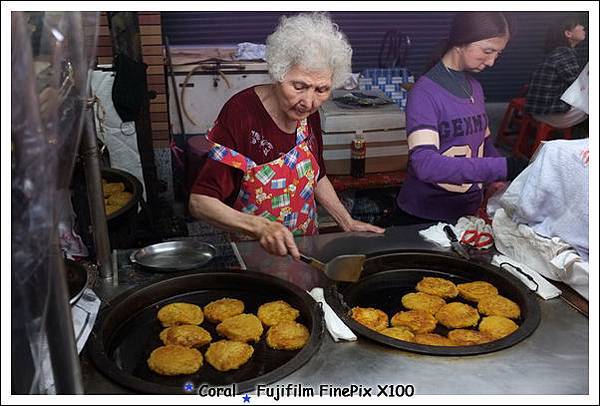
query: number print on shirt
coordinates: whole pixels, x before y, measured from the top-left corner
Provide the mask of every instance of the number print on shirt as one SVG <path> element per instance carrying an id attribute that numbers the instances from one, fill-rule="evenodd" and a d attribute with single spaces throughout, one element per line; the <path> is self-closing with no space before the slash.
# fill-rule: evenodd
<path id="1" fill-rule="evenodd" d="M 453 146 L 446 150 L 442 155 L 449 157 L 458 157 L 471 158 L 473 154 L 470 145 L 466 144 L 468 145 Z M 446 190 L 451 192 L 458 193 L 465 193 L 472 187 L 472 183 L 457 184 L 441 183 L 436 184 Z M 483 157 L 484 144 L 483 141 L 477 149 L 477 153 L 476 157 L 480 158 Z M 481 189 L 482 188 L 482 184 L 478 182 L 477 186 Z"/>

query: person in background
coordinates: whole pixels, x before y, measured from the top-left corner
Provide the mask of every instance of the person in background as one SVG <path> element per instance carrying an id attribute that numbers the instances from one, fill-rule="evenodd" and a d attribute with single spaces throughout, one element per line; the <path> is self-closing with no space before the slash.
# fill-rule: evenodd
<path id="1" fill-rule="evenodd" d="M 325 208 L 345 231 L 367 231 L 383 233 L 381 228 L 353 219 L 340 201 L 326 174 L 322 153 L 323 145 L 318 108 L 329 98 L 333 88 L 340 86 L 350 75 L 352 50 L 344 35 L 325 13 L 311 13 L 282 18 L 275 32 L 266 39 L 266 60 L 273 83 L 251 87 L 236 94 L 224 105 L 207 137 L 214 143 L 192 186 L 189 202 L 190 213 L 195 217 L 230 232 L 239 233 L 258 239 L 262 247 L 271 254 L 284 256 L 288 254 L 299 260 L 299 253 L 293 237 L 297 235 L 310 235 L 318 232 L 316 199 Z"/>
<path id="2" fill-rule="evenodd" d="M 540 65 L 535 69 L 530 79 L 526 96 L 525 111 L 531 113 L 535 119 L 557 128 L 568 128 L 580 123 L 588 118 L 587 114 L 561 100 L 561 96 L 565 91 L 577 78 L 581 71 L 577 58 L 575 47 L 586 39 L 585 27 L 581 23 L 579 15 L 570 15 L 551 25 L 547 33 L 545 46 L 546 56 Z"/>
<path id="3" fill-rule="evenodd" d="M 440 221 L 454 223 L 462 216 L 476 214 L 482 203 L 486 184 L 499 188 L 496 182 L 514 179 L 528 164 L 524 159 L 501 156 L 493 146 L 488 125 L 484 95 L 481 85 L 471 74 L 492 67 L 506 46 L 511 36 L 511 26 L 504 14 L 497 12 L 462 12 L 455 15 L 448 38 L 444 43 L 433 65 L 417 82 L 409 92 L 406 109 L 406 116 L 409 152 L 409 160 L 406 178 L 396 198 L 396 206 L 391 214 L 381 220 L 378 225 L 385 226 L 415 224 Z"/>

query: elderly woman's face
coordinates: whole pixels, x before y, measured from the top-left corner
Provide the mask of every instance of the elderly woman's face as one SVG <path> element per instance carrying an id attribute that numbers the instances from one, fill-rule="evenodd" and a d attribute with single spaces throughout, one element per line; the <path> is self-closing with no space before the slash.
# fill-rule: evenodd
<path id="1" fill-rule="evenodd" d="M 332 72 L 329 70 L 307 70 L 300 66 L 294 66 L 287 74 L 282 82 L 277 83 L 276 87 L 279 106 L 280 106 L 289 120 L 301 120 L 313 113 L 328 99 L 331 93 L 332 77 Z"/>

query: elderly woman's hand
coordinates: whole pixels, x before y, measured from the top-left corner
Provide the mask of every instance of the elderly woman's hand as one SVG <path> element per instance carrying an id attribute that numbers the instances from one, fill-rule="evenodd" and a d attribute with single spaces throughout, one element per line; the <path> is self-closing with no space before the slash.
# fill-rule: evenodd
<path id="1" fill-rule="evenodd" d="M 385 232 L 385 229 L 376 226 L 368 223 L 363 222 L 353 219 L 346 225 L 342 226 L 345 231 L 351 231 L 362 232 L 360 231 L 378 233 L 380 234 Z"/>
<path id="2" fill-rule="evenodd" d="M 300 260 L 300 254 L 294 240 L 293 234 L 285 226 L 280 223 L 270 221 L 266 219 L 266 221 L 262 227 L 258 231 L 257 235 L 260 244 L 269 254 L 283 256 L 290 254 L 295 260 Z"/>

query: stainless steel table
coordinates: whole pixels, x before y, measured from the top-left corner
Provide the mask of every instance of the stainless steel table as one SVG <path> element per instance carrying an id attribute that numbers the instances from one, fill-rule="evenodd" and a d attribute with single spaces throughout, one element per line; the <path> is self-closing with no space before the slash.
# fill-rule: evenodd
<path id="1" fill-rule="evenodd" d="M 338 386 L 360 385 L 373 388 L 374 396 L 379 384 L 413 385 L 415 394 L 428 395 L 494 394 L 499 395 L 522 394 L 572 394 L 585 395 L 589 393 L 589 328 L 588 319 L 559 298 L 546 301 L 539 299 L 542 316 L 540 325 L 530 337 L 510 348 L 489 354 L 461 357 L 447 357 L 420 355 L 386 347 L 360 337 L 356 342 L 335 343 L 326 332 L 321 348 L 309 362 L 293 373 L 271 386 L 293 384 L 317 388 L 323 383 Z M 296 239 L 302 252 L 326 261 L 343 253 L 370 253 L 405 249 L 428 249 L 446 251 L 422 240 L 417 233 L 422 226 L 390 227 L 384 235 L 360 233 L 336 233 Z M 245 266 L 249 269 L 266 273 L 288 280 L 307 290 L 324 284 L 324 276 L 306 265 L 289 259 L 270 256 L 260 248 L 257 242 L 244 242 L 236 244 Z M 128 391 L 104 378 L 84 356 L 83 363 L 85 393 L 129 393 Z"/>

